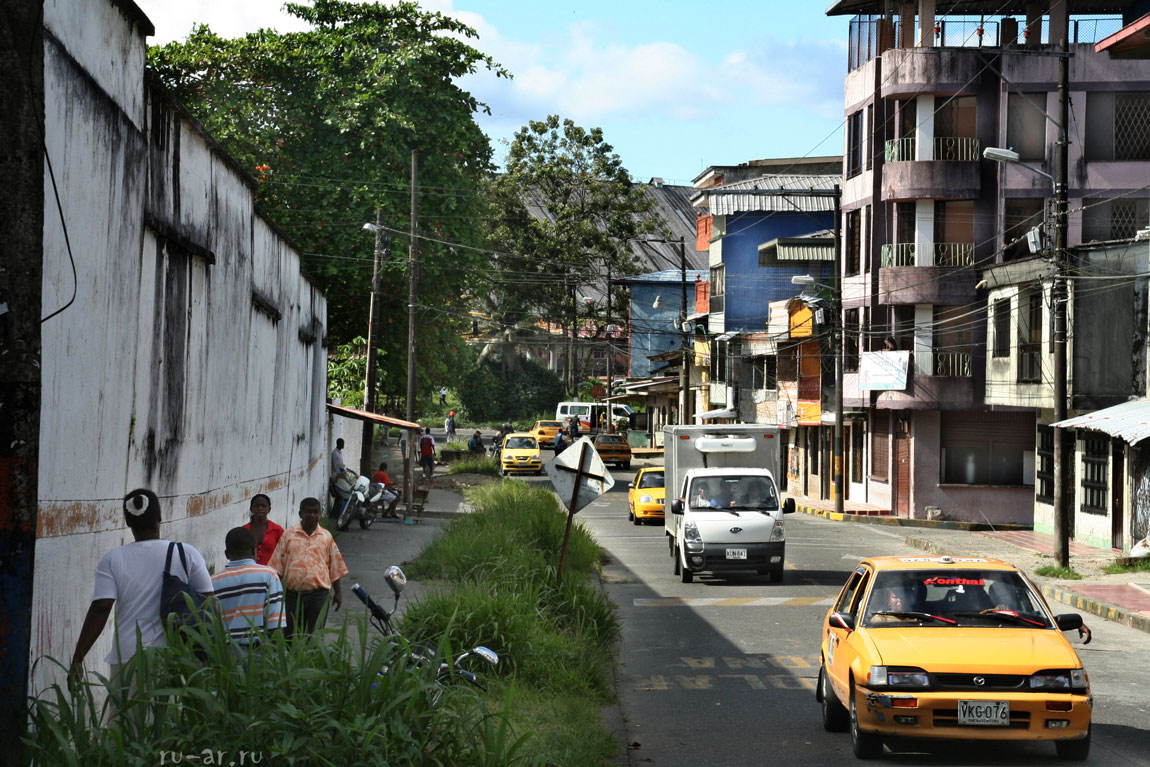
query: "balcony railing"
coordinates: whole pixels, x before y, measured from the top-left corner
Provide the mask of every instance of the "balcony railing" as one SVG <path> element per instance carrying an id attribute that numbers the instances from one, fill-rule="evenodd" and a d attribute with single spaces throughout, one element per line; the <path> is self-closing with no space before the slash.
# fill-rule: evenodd
<path id="1" fill-rule="evenodd" d="M 977 138 L 955 137 L 934 137 L 931 156 L 926 159 L 945 161 L 978 161 L 980 154 L 980 143 Z M 916 139 L 911 137 L 886 140 L 884 154 L 886 162 L 907 162 L 916 160 Z"/>
<path id="2" fill-rule="evenodd" d="M 939 352 L 935 351 L 933 355 L 933 375 L 943 377 L 968 377 L 972 376 L 971 363 L 971 352 Z"/>
<path id="3" fill-rule="evenodd" d="M 974 242 L 960 242 L 958 243 L 934 243 L 935 257 L 934 261 L 936 266 L 955 267 L 972 266 L 974 262 Z"/>
<path id="4" fill-rule="evenodd" d="M 948 267 L 972 266 L 974 262 L 974 243 L 934 243 L 933 248 L 934 253 L 933 266 Z M 897 243 L 884 245 L 881 249 L 881 267 L 915 266 L 915 243 Z"/>
<path id="5" fill-rule="evenodd" d="M 914 243 L 884 244 L 881 249 L 881 267 L 910 266 L 915 266 L 915 247 Z"/>

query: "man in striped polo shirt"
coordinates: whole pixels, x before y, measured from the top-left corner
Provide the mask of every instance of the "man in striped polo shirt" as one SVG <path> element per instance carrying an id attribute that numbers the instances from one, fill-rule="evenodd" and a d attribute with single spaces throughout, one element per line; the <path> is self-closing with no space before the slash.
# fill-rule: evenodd
<path id="1" fill-rule="evenodd" d="M 225 553 L 229 561 L 225 569 L 212 577 L 215 594 L 230 641 L 236 646 L 246 651 L 258 645 L 264 632 L 284 629 L 285 623 L 283 588 L 277 572 L 270 567 L 257 564 L 254 536 L 249 528 L 237 527 L 229 531 L 225 539 Z"/>

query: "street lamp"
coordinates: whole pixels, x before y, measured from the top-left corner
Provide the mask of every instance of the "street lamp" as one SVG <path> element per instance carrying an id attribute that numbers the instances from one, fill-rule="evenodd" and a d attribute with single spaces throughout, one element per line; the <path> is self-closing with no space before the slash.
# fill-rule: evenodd
<path id="1" fill-rule="evenodd" d="M 1044 177 L 1050 180 L 1052 184 L 1052 189 L 1056 195 L 1058 191 L 1058 186 L 1057 182 L 1053 176 L 1040 169 L 1020 161 L 1020 156 L 1018 152 L 1008 149 L 992 147 L 986 147 L 983 152 L 984 159 L 1002 163 L 1018 165 Z"/>
<path id="2" fill-rule="evenodd" d="M 374 261 L 367 344 L 364 410 L 370 413 L 375 412 L 376 353 L 375 349 L 379 335 L 382 296 L 381 292 L 381 264 L 385 248 L 389 245 L 387 231 L 382 225 L 382 210 L 378 209 L 377 214 L 378 224 L 365 223 L 362 228 L 375 234 Z M 360 473 L 370 475 L 372 460 L 373 434 L 373 422 L 366 419 L 363 427 L 360 462 Z"/>

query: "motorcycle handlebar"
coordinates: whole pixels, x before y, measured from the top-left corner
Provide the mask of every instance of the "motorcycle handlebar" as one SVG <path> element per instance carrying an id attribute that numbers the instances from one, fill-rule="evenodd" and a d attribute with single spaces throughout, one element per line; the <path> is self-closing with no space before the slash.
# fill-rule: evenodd
<path id="1" fill-rule="evenodd" d="M 352 587 L 351 591 L 360 601 L 364 603 L 375 618 L 383 621 L 387 621 L 389 617 L 388 612 L 373 601 L 360 584 L 356 583 Z"/>

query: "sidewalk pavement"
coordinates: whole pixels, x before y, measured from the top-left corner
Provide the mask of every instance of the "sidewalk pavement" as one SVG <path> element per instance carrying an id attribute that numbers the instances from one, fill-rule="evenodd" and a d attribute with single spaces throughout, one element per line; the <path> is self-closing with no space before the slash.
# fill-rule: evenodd
<path id="1" fill-rule="evenodd" d="M 796 499 L 797 511 L 839 522 L 905 527 L 907 545 L 936 555 L 975 556 L 998 559 L 1012 563 L 1026 573 L 1048 600 L 1064 603 L 1078 609 L 1150 634 L 1150 572 L 1107 574 L 1102 570 L 1122 554 L 1116 550 L 1106 551 L 1074 542 L 1070 543 L 1070 567 L 1083 576 L 1081 580 L 1056 579 L 1034 574 L 1038 568 L 1055 565 L 1055 537 L 1016 525 L 998 525 L 891 517 L 888 512 L 865 504 L 844 502 L 844 514 L 834 513 L 834 500 Z"/>

